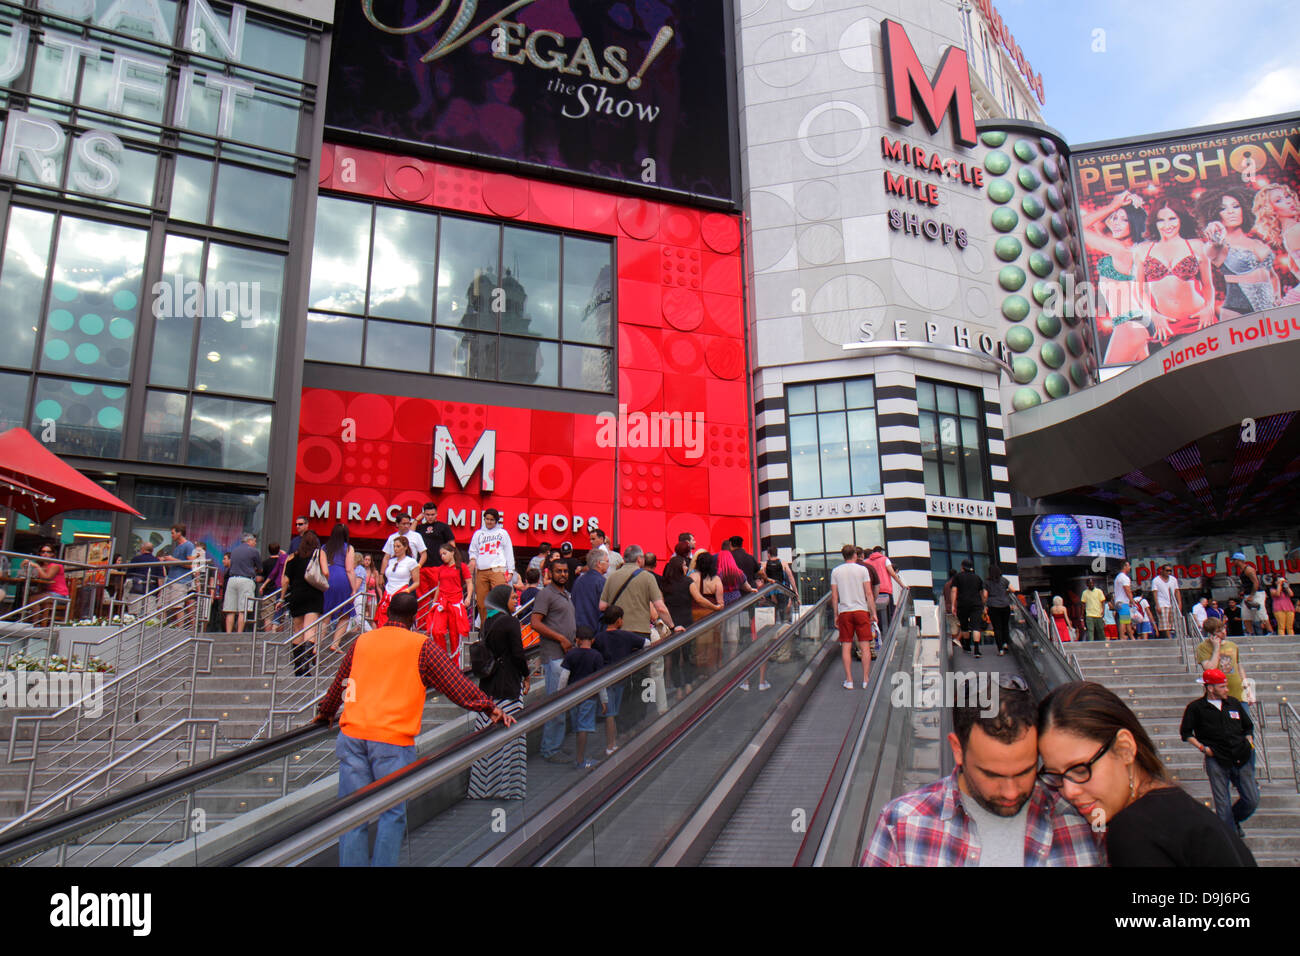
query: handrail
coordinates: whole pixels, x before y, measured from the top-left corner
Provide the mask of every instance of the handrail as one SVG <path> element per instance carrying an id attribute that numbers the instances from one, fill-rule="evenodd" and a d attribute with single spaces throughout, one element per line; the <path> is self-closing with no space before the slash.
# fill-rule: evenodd
<path id="1" fill-rule="evenodd" d="M 783 585 L 773 584 L 747 595 L 718 613 L 694 623 L 683 632 L 655 643 L 648 649 L 572 685 L 522 713 L 512 727 L 491 726 L 474 733 L 445 751 L 422 759 L 330 805 L 262 836 L 254 845 L 242 847 L 217 861 L 216 865 L 270 866 L 291 864 L 305 854 L 329 845 L 340 835 L 398 805 L 501 748 L 507 742 L 542 728 L 546 723 L 568 712 L 574 705 L 600 691 L 617 684 L 732 618 L 746 611 L 775 593 L 794 594 Z"/>
<path id="2" fill-rule="evenodd" d="M 110 773 L 140 753 L 145 751 L 177 730 L 184 727 L 196 727 L 201 724 L 211 724 L 214 731 L 210 740 L 210 756 L 215 755 L 215 730 L 219 718 L 187 718 L 172 723 L 167 727 L 101 766 L 93 773 L 83 777 L 52 795 L 43 802 L 14 819 L 0 826 L 0 835 L 36 818 L 47 810 L 68 799 L 96 779 Z"/>
<path id="3" fill-rule="evenodd" d="M 1243 701 L 1243 706 L 1245 706 L 1253 721 L 1257 732 L 1255 736 L 1259 754 L 1264 767 L 1264 779 L 1268 782 L 1272 781 L 1271 764 L 1268 755 L 1266 739 L 1267 735 L 1267 724 L 1266 707 L 1261 703 L 1253 704 L 1247 704 Z"/>
<path id="4" fill-rule="evenodd" d="M 1287 736 L 1292 766 L 1292 771 L 1297 793 L 1300 793 L 1300 715 L 1289 701 L 1280 701 L 1279 706 L 1279 711 L 1282 727 Z"/>
<path id="5" fill-rule="evenodd" d="M 67 842 L 153 807 L 167 803 L 174 797 L 217 783 L 258 767 L 272 760 L 320 742 L 336 733 L 335 729 L 321 725 L 307 725 L 268 740 L 255 742 L 153 781 L 143 783 L 121 793 L 70 811 L 57 817 L 33 822 L 25 828 L 0 839 L 0 867 Z"/>

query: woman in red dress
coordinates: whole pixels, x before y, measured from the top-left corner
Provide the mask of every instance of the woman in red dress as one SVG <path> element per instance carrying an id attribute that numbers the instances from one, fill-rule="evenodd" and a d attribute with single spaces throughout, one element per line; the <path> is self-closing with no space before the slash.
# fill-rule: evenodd
<path id="1" fill-rule="evenodd" d="M 466 609 L 466 583 L 469 578 L 468 566 L 463 565 L 458 547 L 453 543 L 444 543 L 439 550 L 442 564 L 434 570 L 436 579 L 434 595 L 428 603 L 424 628 L 439 645 L 445 649 L 454 662 L 459 660 L 460 640 L 469 633 L 469 624 Z"/>
<path id="2" fill-rule="evenodd" d="M 1061 642 L 1071 642 L 1069 621 L 1063 598 L 1059 596 L 1055 596 L 1052 603 L 1051 612 Z"/>

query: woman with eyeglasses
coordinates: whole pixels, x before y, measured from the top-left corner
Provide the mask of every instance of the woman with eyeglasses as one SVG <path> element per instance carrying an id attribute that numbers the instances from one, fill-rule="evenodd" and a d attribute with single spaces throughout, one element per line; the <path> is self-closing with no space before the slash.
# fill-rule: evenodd
<path id="1" fill-rule="evenodd" d="M 1058 791 L 1104 836 L 1110 866 L 1235 867 L 1257 865 L 1245 844 L 1209 810 L 1170 780 L 1155 747 L 1134 713 L 1111 691 L 1097 683 L 1075 682 L 1056 687 L 1039 705 L 1038 740 L 1041 768 L 1038 777 L 1045 787 Z"/>

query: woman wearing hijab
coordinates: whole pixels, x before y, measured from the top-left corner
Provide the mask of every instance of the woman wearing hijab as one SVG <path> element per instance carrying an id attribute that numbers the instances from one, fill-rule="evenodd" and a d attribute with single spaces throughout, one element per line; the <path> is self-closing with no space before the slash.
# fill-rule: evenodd
<path id="1" fill-rule="evenodd" d="M 493 588 L 486 597 L 486 614 L 481 639 L 493 656 L 495 665 L 491 673 L 479 679 L 480 689 L 494 700 L 502 712 L 516 717 L 523 708 L 522 697 L 528 693 L 530 683 L 519 623 L 514 614 L 517 605 L 514 591 L 507 583 Z M 497 751 L 475 762 L 471 769 L 468 799 L 524 799 L 526 790 L 527 754 L 525 737 L 519 736 Z M 492 720 L 478 720 L 476 714 L 475 731 L 489 726 Z"/>

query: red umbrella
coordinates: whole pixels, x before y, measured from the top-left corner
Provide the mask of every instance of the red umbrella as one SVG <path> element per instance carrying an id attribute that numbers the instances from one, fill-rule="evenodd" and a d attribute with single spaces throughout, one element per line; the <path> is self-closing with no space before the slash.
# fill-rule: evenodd
<path id="1" fill-rule="evenodd" d="M 11 486 L 21 486 L 20 492 L 10 492 L 8 507 L 40 522 L 63 512 L 84 509 L 118 511 L 142 517 L 139 512 L 62 461 L 45 447 L 25 429 L 14 428 L 0 435 L 0 481 Z"/>

